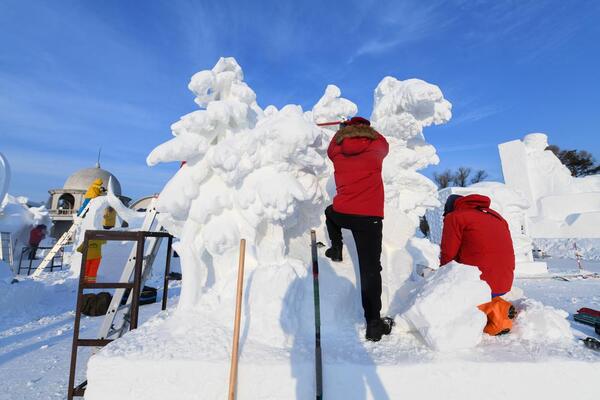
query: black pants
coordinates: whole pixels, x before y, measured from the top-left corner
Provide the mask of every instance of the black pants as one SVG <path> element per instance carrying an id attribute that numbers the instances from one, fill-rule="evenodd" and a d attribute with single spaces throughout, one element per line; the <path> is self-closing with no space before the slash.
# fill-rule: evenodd
<path id="1" fill-rule="evenodd" d="M 29 256 L 29 260 L 35 260 L 36 258 L 36 253 L 38 249 L 39 246 L 37 245 L 30 245 Z"/>
<path id="2" fill-rule="evenodd" d="M 360 274 L 361 296 L 365 319 L 368 321 L 380 318 L 382 285 L 381 274 L 382 269 L 380 260 L 382 249 L 382 218 L 373 216 L 363 216 L 337 213 L 330 204 L 325 211 L 327 229 L 332 246 L 343 246 L 341 228 L 351 229 L 358 253 Z"/>

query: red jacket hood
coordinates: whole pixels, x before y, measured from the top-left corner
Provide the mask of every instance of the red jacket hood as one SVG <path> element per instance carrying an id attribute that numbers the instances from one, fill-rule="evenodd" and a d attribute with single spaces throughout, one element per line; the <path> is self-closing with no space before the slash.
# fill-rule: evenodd
<path id="1" fill-rule="evenodd" d="M 486 196 L 477 194 L 471 194 L 458 199 L 456 201 L 454 205 L 454 209 L 457 210 L 473 209 L 482 208 L 489 209 L 491 202 L 490 198 Z"/>
<path id="2" fill-rule="evenodd" d="M 344 155 L 349 156 L 355 155 L 359 154 L 363 152 L 368 148 L 372 141 L 371 139 L 362 137 L 353 137 L 351 138 L 345 138 L 341 144 L 341 151 Z"/>

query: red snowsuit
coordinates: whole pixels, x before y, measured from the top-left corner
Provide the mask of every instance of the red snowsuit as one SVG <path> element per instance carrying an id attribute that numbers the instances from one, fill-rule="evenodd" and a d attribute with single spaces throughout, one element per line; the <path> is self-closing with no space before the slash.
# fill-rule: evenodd
<path id="1" fill-rule="evenodd" d="M 514 250 L 507 222 L 495 211 L 489 208 L 490 200 L 487 196 L 473 194 L 457 199 L 454 205 L 454 211 L 448 213 L 444 219 L 444 224 L 441 245 L 441 266 L 453 260 L 461 263 L 478 267 L 482 273 L 480 278 L 488 283 L 493 294 L 503 294 L 510 291 L 512 286 L 515 264 Z"/>
<path id="2" fill-rule="evenodd" d="M 355 126 L 344 128 L 345 136 L 339 137 L 337 133 L 329 144 L 328 155 L 334 164 L 336 189 L 337 193 L 333 201 L 333 209 L 339 213 L 355 215 L 384 217 L 384 188 L 381 175 L 383 160 L 389 152 L 389 146 L 385 138 L 368 126 Z"/>

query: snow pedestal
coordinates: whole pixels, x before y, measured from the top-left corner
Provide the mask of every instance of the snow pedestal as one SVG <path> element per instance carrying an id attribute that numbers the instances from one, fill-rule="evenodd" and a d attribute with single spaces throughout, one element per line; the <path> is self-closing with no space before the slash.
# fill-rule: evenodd
<path id="1" fill-rule="evenodd" d="M 397 329 L 377 343 L 366 342 L 362 325 L 354 303 L 358 297 L 355 278 L 356 272 L 350 262 L 330 264 L 325 258 L 320 258 L 321 303 L 325 312 L 322 316 L 322 333 L 324 397 L 330 399 L 353 399 L 442 398 L 481 399 L 483 393 L 487 399 L 528 398 L 563 399 L 577 387 L 577 399 L 596 399 L 597 391 L 588 383 L 596 377 L 600 358 L 573 340 L 568 323 L 563 313 L 528 300 L 516 303 L 521 312 L 510 335 L 496 337 L 482 336 L 482 342 L 475 348 L 440 353 L 432 350 L 417 335 Z M 215 311 L 210 308 L 163 313 L 106 347 L 89 361 L 86 400 L 123 399 L 221 399 L 227 396 L 231 350 L 232 322 L 224 326 L 215 315 Z M 285 343 L 272 343 L 250 332 L 250 324 L 268 305 L 247 306 L 250 300 L 246 297 L 242 324 L 237 398 L 252 400 L 313 398 L 315 391 L 314 353 L 314 332 L 310 329 L 290 329 L 283 314 L 278 323 L 285 334 Z M 312 303 L 312 276 L 307 273 L 294 282 L 289 292 L 296 304 L 281 311 L 293 313 L 305 303 Z M 479 288 L 469 290 L 464 285 L 459 290 L 468 290 L 473 301 L 481 301 L 486 294 Z M 431 314 L 426 305 L 418 307 L 423 315 Z M 307 326 L 312 324 L 314 315 L 307 315 Z M 307 259 L 304 269 L 308 273 L 311 264 Z M 287 294 L 282 302 L 292 300 Z"/>
<path id="2" fill-rule="evenodd" d="M 585 361 L 565 360 L 555 360 L 546 362 L 526 361 L 519 363 L 511 361 L 473 361 L 457 360 L 386 364 L 386 360 L 376 357 L 365 359 L 364 363 L 330 362 L 325 355 L 323 397 L 336 400 L 373 400 L 410 398 L 479 400 L 483 397 L 492 400 L 502 400 L 508 397 L 516 399 L 554 399 L 559 400 L 572 398 L 575 389 L 579 400 L 597 400 L 596 388 L 591 384 L 598 375 L 591 371 L 598 366 Z M 145 359 L 131 360 L 96 357 L 88 366 L 91 374 L 101 370 L 105 373 L 96 377 L 104 389 L 99 393 L 93 385 L 89 388 L 85 398 L 89 400 L 174 399 L 182 400 L 227 399 L 228 362 L 211 363 L 201 360 Z M 294 365 L 265 357 L 259 363 L 241 359 L 238 374 L 237 398 L 241 400 L 302 399 L 314 398 L 314 367 L 311 360 L 306 359 Z"/>
<path id="3" fill-rule="evenodd" d="M 456 194 L 464 196 L 471 194 L 481 194 L 491 198 L 491 208 L 499 212 L 508 223 L 515 253 L 515 276 L 520 277 L 549 274 L 546 263 L 533 260 L 531 235 L 528 230 L 528 222 L 527 211 L 530 204 L 522 194 L 507 185 L 497 182 L 482 182 L 466 187 L 452 187 L 439 190 L 439 196 L 442 206 L 428 210 L 426 214 L 430 229 L 431 240 L 435 243 L 440 244 L 443 230 L 443 205 L 451 194 Z"/>

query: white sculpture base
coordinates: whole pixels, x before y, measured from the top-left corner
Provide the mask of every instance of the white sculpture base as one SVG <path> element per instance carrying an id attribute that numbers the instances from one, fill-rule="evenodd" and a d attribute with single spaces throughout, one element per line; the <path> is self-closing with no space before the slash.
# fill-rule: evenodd
<path id="1" fill-rule="evenodd" d="M 540 275 L 548 275 L 548 268 L 546 262 L 526 262 L 524 263 L 517 263 L 515 269 L 515 277 L 517 278 L 522 277 L 526 277 Z"/>

